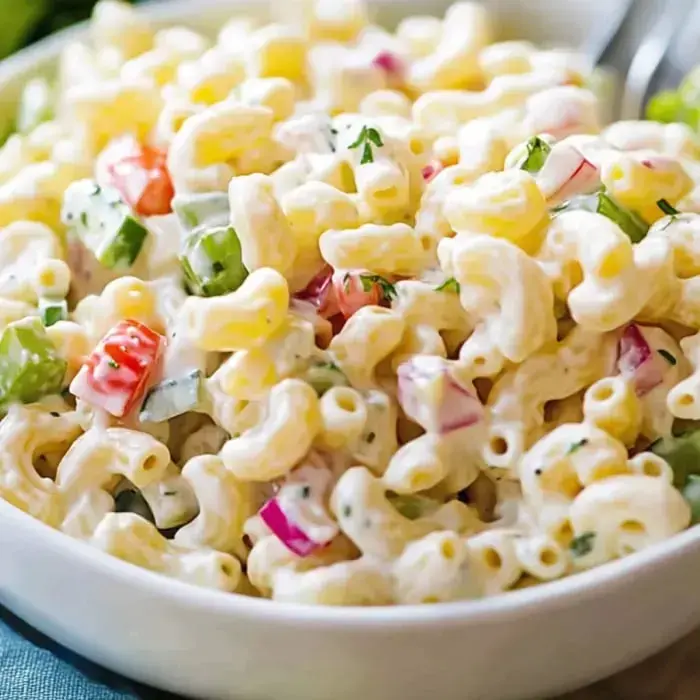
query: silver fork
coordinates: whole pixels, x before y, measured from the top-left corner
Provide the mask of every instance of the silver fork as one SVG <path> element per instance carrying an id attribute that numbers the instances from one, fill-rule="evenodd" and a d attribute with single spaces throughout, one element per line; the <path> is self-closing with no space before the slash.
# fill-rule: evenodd
<path id="1" fill-rule="evenodd" d="M 677 86 L 683 76 L 700 58 L 700 2 L 696 0 L 624 0 L 604 20 L 602 27 L 594 32 L 582 47 L 591 64 L 613 69 L 622 88 L 613 95 L 612 113 L 622 119 L 638 119 L 642 117 L 648 99 L 658 90 Z"/>

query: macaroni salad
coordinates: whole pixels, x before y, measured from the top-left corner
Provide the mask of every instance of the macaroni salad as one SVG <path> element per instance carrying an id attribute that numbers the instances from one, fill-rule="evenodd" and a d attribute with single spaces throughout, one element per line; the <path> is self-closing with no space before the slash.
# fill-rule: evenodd
<path id="1" fill-rule="evenodd" d="M 103 0 L 96 6 L 88 39 L 65 48 L 54 83 L 37 77 L 24 89 L 15 132 L 1 149 L 0 165 L 0 497 L 46 524 L 132 564 L 203 587 L 291 602 L 338 605 L 379 605 L 439 602 L 487 595 L 564 577 L 657 544 L 690 526 L 700 509 L 700 325 L 700 141 L 688 125 L 638 121 L 602 125 L 587 63 L 570 51 L 540 49 L 526 42 L 495 42 L 488 15 L 478 3 L 458 2 L 442 17 L 409 17 L 392 33 L 372 24 L 361 0 L 272 0 L 274 25 L 234 16 L 213 41 L 183 26 L 156 30 L 125 3 Z"/>

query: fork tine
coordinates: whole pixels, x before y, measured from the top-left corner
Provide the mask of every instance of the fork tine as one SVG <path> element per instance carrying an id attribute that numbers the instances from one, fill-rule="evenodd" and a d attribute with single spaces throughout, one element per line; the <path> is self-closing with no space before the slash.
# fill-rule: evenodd
<path id="1" fill-rule="evenodd" d="M 674 0 L 673 4 L 668 2 L 667 8 L 656 25 L 643 39 L 632 59 L 625 81 L 620 113 L 621 119 L 638 119 L 643 116 L 643 111 L 646 97 L 651 83 L 671 48 L 673 40 L 680 28 L 682 23 L 687 17 L 695 4 L 695 0 Z"/>
<path id="2" fill-rule="evenodd" d="M 605 17 L 606 22 L 601 23 L 601 28 L 591 34 L 581 47 L 582 52 L 587 56 L 592 66 L 607 63 L 615 51 L 617 43 L 623 35 L 623 31 L 631 15 L 635 0 L 624 0 L 615 10 Z"/>

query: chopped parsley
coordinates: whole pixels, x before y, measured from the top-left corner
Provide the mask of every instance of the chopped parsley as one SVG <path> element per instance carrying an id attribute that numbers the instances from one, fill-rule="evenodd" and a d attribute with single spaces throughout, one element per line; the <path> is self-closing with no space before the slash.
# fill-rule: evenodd
<path id="1" fill-rule="evenodd" d="M 113 368 L 114 369 L 119 369 L 120 366 L 118 362 L 117 362 L 113 359 L 109 359 L 108 362 L 109 367 Z"/>
<path id="2" fill-rule="evenodd" d="M 303 485 L 300 492 L 302 499 L 306 499 L 310 498 L 311 494 L 311 487 L 308 485 Z"/>
<path id="3" fill-rule="evenodd" d="M 50 412 L 50 414 L 52 417 L 56 418 L 60 417 L 60 413 L 55 411 Z"/>
<path id="4" fill-rule="evenodd" d="M 353 149 L 363 147 L 361 163 L 359 164 L 374 163 L 374 155 L 372 150 L 372 146 L 381 147 L 384 145 L 380 134 L 376 129 L 365 125 L 362 128 L 357 138 L 348 148 Z"/>
<path id="5" fill-rule="evenodd" d="M 83 211 L 80 214 L 80 221 L 83 226 L 86 227 L 88 226 L 88 217 L 87 212 Z"/>
<path id="6" fill-rule="evenodd" d="M 584 438 L 572 444 L 567 451 L 567 456 L 574 453 L 583 447 L 588 444 L 589 440 Z"/>
<path id="7" fill-rule="evenodd" d="M 674 355 L 667 351 L 663 349 L 659 349 L 658 352 L 671 366 L 675 366 L 677 364 L 677 360 Z"/>
<path id="8" fill-rule="evenodd" d="M 449 278 L 441 284 L 435 288 L 435 291 L 443 292 L 447 292 L 460 293 L 460 285 L 458 281 L 454 278 Z"/>
<path id="9" fill-rule="evenodd" d="M 377 284 L 383 297 L 388 301 L 390 301 L 398 297 L 395 286 L 382 276 L 374 274 L 360 274 L 360 280 L 364 292 L 371 292 L 373 284 Z"/>
<path id="10" fill-rule="evenodd" d="M 352 513 L 352 509 L 350 505 L 344 505 L 342 508 L 342 515 L 345 519 L 346 518 L 350 517 Z"/>
<path id="11" fill-rule="evenodd" d="M 582 534 L 572 540 L 569 547 L 574 557 L 581 557 L 590 553 L 593 549 L 593 543 L 597 533 L 590 531 Z"/>
<path id="12" fill-rule="evenodd" d="M 165 497 L 169 497 L 174 496 L 178 493 L 175 491 L 170 490 L 166 491 L 163 491 L 162 494 Z"/>
<path id="13" fill-rule="evenodd" d="M 660 199 L 656 203 L 660 210 L 666 215 L 673 216 L 678 216 L 681 212 L 674 207 L 665 199 Z"/>

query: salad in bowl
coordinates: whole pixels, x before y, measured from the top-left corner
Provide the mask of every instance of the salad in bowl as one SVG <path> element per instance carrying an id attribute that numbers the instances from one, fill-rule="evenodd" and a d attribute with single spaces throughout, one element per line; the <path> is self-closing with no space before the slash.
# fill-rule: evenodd
<path id="1" fill-rule="evenodd" d="M 23 91 L 15 132 L 0 151 L 0 451 L 0 497 L 47 525 L 124 561 L 200 587 L 293 603 L 379 606 L 446 602 L 483 597 L 558 579 L 631 555 L 687 529 L 700 514 L 700 177 L 698 136 L 687 124 L 635 121 L 601 124 L 590 65 L 577 53 L 496 39 L 485 7 L 458 1 L 444 17 L 408 16 L 392 32 L 373 25 L 361 1 L 274 3 L 275 24 L 234 15 L 214 40 L 182 25 L 156 29 L 129 5 L 103 0 L 95 7 L 88 40 L 66 43 L 54 79 L 33 78 Z"/>

